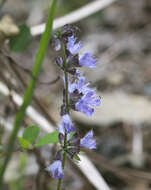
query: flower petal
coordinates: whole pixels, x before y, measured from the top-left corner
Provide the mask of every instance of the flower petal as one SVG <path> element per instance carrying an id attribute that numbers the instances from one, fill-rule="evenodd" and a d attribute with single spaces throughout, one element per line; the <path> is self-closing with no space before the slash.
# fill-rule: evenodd
<path id="1" fill-rule="evenodd" d="M 68 133 L 76 131 L 75 130 L 74 126 L 68 114 L 65 115 L 64 116 L 63 114 L 62 119 L 58 127 L 59 134 L 60 133 L 65 134 L 65 133 L 69 134 Z"/>
<path id="2" fill-rule="evenodd" d="M 68 37 L 68 39 L 67 48 L 72 55 L 78 52 L 82 47 L 81 43 L 80 42 L 76 43 L 74 42 L 76 42 L 76 38 L 73 37 L 75 36 L 70 36 L 72 37 Z"/>
<path id="3" fill-rule="evenodd" d="M 62 164 L 61 160 L 57 160 L 53 162 L 50 166 L 45 169 L 49 172 L 51 171 L 52 172 L 52 176 L 56 179 L 62 179 L 64 175 L 63 172 L 62 168 Z"/>
<path id="4" fill-rule="evenodd" d="M 91 131 L 87 133 L 80 141 L 80 147 L 83 147 L 91 149 L 96 149 L 96 140 L 91 138 L 93 137 L 93 131 Z"/>
<path id="5" fill-rule="evenodd" d="M 79 58 L 79 64 L 82 66 L 86 66 L 90 68 L 95 68 L 97 63 L 97 62 L 94 58 L 94 56 L 93 56 L 88 52 L 86 53 L 82 56 Z"/>

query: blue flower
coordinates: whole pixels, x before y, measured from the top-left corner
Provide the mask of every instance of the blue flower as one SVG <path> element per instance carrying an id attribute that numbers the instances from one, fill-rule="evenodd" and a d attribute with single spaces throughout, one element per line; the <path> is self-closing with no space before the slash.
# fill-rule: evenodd
<path id="1" fill-rule="evenodd" d="M 69 134 L 70 132 L 74 132 L 75 130 L 74 126 L 68 114 L 65 115 L 64 116 L 63 114 L 62 119 L 58 127 L 58 128 L 59 133 L 66 134 L 64 133 Z"/>
<path id="2" fill-rule="evenodd" d="M 70 101 L 73 106 L 74 103 L 74 107 L 72 107 L 74 110 L 79 111 L 87 115 L 88 116 L 92 116 L 92 115 L 94 111 L 93 107 L 98 106 L 99 106 L 101 102 L 100 103 L 100 98 L 97 96 L 95 96 L 95 90 L 88 87 L 90 84 L 91 83 L 86 83 L 85 85 L 85 77 L 83 76 L 81 76 L 73 82 L 72 83 L 70 79 L 68 79 L 68 89 L 70 97 Z"/>
<path id="3" fill-rule="evenodd" d="M 94 55 L 93 57 L 89 52 L 85 53 L 84 55 L 80 55 L 79 58 L 79 66 L 86 66 L 90 68 L 95 68 L 97 63 L 98 62 L 94 59 Z M 76 42 L 76 38 L 73 37 L 75 36 L 70 36 L 72 37 L 68 37 L 68 41 L 67 46 L 68 51 L 73 55 L 77 53 L 78 53 L 78 52 L 82 47 L 81 43 L 80 42 L 76 43 L 74 42 Z"/>
<path id="4" fill-rule="evenodd" d="M 82 47 L 81 43 L 80 42 L 76 43 L 74 42 L 76 42 L 76 38 L 73 37 L 75 36 L 70 36 L 72 37 L 68 37 L 68 39 L 67 48 L 72 55 L 73 55 L 79 51 Z"/>
<path id="5" fill-rule="evenodd" d="M 70 95 L 72 93 L 76 90 L 78 90 L 79 93 L 83 93 L 84 94 L 90 90 L 91 89 L 87 87 L 91 84 L 89 83 L 84 84 L 85 82 L 85 77 L 84 76 L 80 76 L 79 78 L 72 83 L 70 79 L 68 79 L 68 90 Z"/>
<path id="6" fill-rule="evenodd" d="M 88 52 L 86 53 L 82 56 L 80 56 L 79 61 L 79 65 L 82 66 L 86 66 L 90 68 L 95 68 L 97 63 L 97 62 L 94 58 L 94 56 L 93 56 Z"/>
<path id="7" fill-rule="evenodd" d="M 63 172 L 62 168 L 62 164 L 61 160 L 57 160 L 53 162 L 50 166 L 45 169 L 49 172 L 51 171 L 52 172 L 52 176 L 56 179 L 62 179 L 64 175 Z"/>
<path id="8" fill-rule="evenodd" d="M 88 91 L 76 104 L 75 107 L 76 111 L 79 111 L 83 113 L 88 116 L 92 116 L 92 115 L 94 111 L 95 110 L 91 107 L 95 106 L 99 106 L 101 102 L 100 103 L 100 99 L 99 97 L 94 95 L 94 90 L 92 90 Z"/>
<path id="9" fill-rule="evenodd" d="M 83 147 L 91 149 L 96 149 L 96 140 L 91 138 L 93 137 L 93 131 L 91 131 L 87 133 L 80 141 L 80 147 Z"/>

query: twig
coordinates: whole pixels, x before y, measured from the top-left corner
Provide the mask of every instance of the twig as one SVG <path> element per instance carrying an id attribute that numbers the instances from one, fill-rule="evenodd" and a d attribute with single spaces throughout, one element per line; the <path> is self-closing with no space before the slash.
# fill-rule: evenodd
<path id="1" fill-rule="evenodd" d="M 54 30 L 58 28 L 64 26 L 62 25 L 74 23 L 87 17 L 103 9 L 111 4 L 118 0 L 97 0 L 84 6 L 75 11 L 72 12 L 60 18 L 55 19 L 54 22 L 53 28 Z M 45 27 L 45 23 L 39 25 L 31 27 L 31 33 L 34 37 L 35 36 L 39 35 L 43 33 Z"/>

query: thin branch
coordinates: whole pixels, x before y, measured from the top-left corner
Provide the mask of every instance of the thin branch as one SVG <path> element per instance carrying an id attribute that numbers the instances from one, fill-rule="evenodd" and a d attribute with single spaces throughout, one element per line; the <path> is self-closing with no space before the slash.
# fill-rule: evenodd
<path id="1" fill-rule="evenodd" d="M 88 17 L 89 16 L 105 8 L 110 5 L 117 0 L 97 0 L 84 6 L 64 16 L 56 19 L 54 21 L 53 28 L 54 30 L 61 27 L 66 24 L 69 24 L 74 23 Z M 39 25 L 31 27 L 31 32 L 32 36 L 36 36 L 42 34 L 44 30 L 45 26 L 45 23 Z"/>

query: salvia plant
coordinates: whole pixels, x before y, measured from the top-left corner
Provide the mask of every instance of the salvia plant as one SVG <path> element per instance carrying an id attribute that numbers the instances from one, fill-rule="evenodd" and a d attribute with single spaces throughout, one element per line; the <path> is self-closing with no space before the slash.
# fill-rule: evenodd
<path id="1" fill-rule="evenodd" d="M 63 171 L 65 166 L 66 156 L 68 155 L 71 159 L 75 159 L 79 160 L 78 154 L 80 153 L 81 148 L 96 149 L 96 141 L 93 137 L 93 131 L 88 132 L 83 138 L 81 138 L 74 125 L 70 117 L 70 110 L 78 111 L 90 117 L 94 111 L 94 107 L 100 105 L 100 98 L 95 95 L 95 90 L 89 87 L 91 83 L 86 83 L 86 79 L 82 72 L 79 69 L 82 67 L 96 68 L 97 62 L 94 56 L 93 57 L 89 51 L 81 55 L 79 52 L 82 47 L 82 43 L 78 41 L 77 34 L 79 30 L 76 26 L 66 25 L 61 28 L 61 29 L 57 31 L 53 39 L 53 46 L 60 56 L 56 57 L 55 62 L 56 64 L 63 72 L 64 87 L 63 92 L 63 103 L 61 106 L 60 116 L 61 114 L 61 120 L 58 126 L 58 137 L 60 145 L 60 148 L 56 154 L 54 161 L 51 165 L 47 167 L 47 171 L 50 171 L 53 177 L 59 180 L 57 189 L 60 189 L 62 178 L 63 180 L 64 173 Z"/>
<path id="2" fill-rule="evenodd" d="M 48 144 L 59 143 L 59 147 L 54 158 L 54 160 L 46 169 L 54 178 L 58 180 L 57 190 L 61 190 L 61 185 L 64 175 L 64 170 L 67 156 L 74 161 L 80 161 L 79 156 L 81 149 L 85 148 L 92 149 L 96 149 L 96 141 L 93 136 L 93 130 L 89 131 L 83 138 L 77 131 L 71 118 L 70 115 L 71 110 L 77 111 L 89 117 L 93 115 L 94 111 L 94 107 L 100 105 L 100 97 L 95 95 L 95 89 L 90 88 L 90 82 L 86 82 L 86 78 L 85 77 L 80 69 L 82 67 L 87 67 L 91 69 L 96 68 L 97 62 L 94 56 L 93 57 L 89 51 L 83 54 L 79 53 L 82 47 L 81 41 L 78 41 L 78 37 L 79 28 L 71 25 L 67 24 L 57 31 L 54 35 L 52 39 L 52 43 L 57 55 L 55 59 L 55 64 L 62 70 L 63 76 L 64 85 L 63 92 L 63 101 L 60 107 L 60 112 L 61 120 L 58 125 L 57 131 L 47 134 L 38 140 L 36 140 L 40 132 L 40 128 L 36 126 L 28 126 L 24 131 L 22 137 L 17 137 L 22 149 L 31 149 Z M 45 31 L 42 36 L 39 49 L 36 58 L 34 66 L 32 70 L 32 77 L 27 87 L 24 97 L 24 101 L 17 114 L 13 129 L 5 151 L 6 155 L 3 163 L 0 167 L 0 187 L 1 187 L 4 174 L 10 158 L 12 154 L 13 150 L 13 146 L 17 136 L 22 121 L 27 107 L 30 103 L 35 87 L 37 78 L 39 74 L 49 41 L 52 28 L 55 7 L 56 5 L 56 0 L 53 0 L 46 25 Z M 0 150 L 3 155 L 3 148 L 4 147 L 0 146 Z"/>

